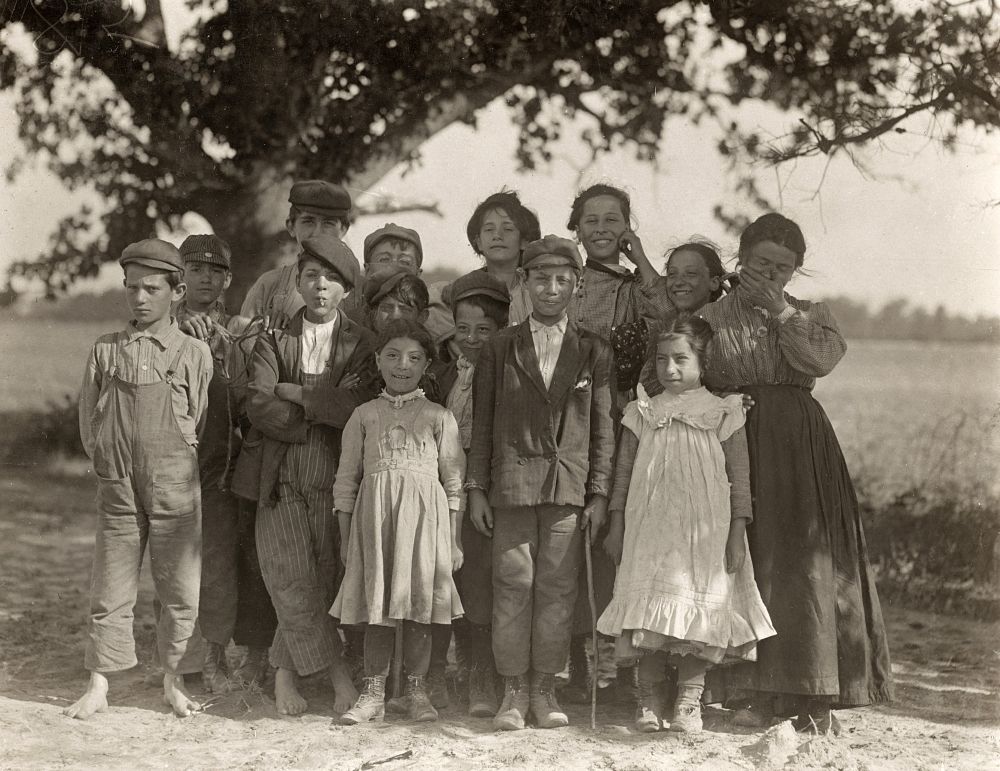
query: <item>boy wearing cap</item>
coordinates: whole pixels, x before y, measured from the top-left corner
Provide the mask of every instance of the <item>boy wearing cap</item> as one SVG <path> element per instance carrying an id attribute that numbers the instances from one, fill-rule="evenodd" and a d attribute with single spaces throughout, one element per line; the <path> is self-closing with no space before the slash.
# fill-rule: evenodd
<path id="1" fill-rule="evenodd" d="M 293 183 L 289 195 L 290 207 L 285 229 L 295 241 L 299 249 L 305 239 L 316 236 L 343 238 L 350 226 L 350 211 L 353 203 L 350 195 L 342 186 L 322 180 L 306 180 Z M 239 314 L 247 320 L 259 317 L 267 318 L 267 328 L 281 328 L 303 305 L 302 297 L 297 290 L 298 271 L 295 262 L 269 270 L 261 275 L 248 291 Z"/>
<path id="2" fill-rule="evenodd" d="M 340 568 L 337 523 L 334 518 L 332 490 L 340 449 L 341 431 L 356 406 L 376 396 L 373 334 L 350 320 L 338 308 L 343 297 L 360 280 L 360 266 L 348 247 L 330 235 L 304 239 L 298 262 L 298 289 L 305 303 L 285 327 L 260 338 L 253 352 L 253 380 L 248 404 L 252 441 L 260 441 L 261 453 L 257 521 L 257 541 L 262 570 L 278 615 L 278 627 L 271 650 L 271 664 L 276 667 L 275 698 L 279 714 L 299 714 L 308 707 L 297 688 L 298 677 L 328 670 L 335 690 L 335 710 L 345 713 L 358 697 L 343 657 L 337 626 L 327 612 L 336 595 Z M 342 386 L 348 373 L 354 373 L 353 387 Z"/>
<path id="3" fill-rule="evenodd" d="M 363 254 L 364 286 L 347 297 L 342 306 L 342 311 L 359 324 L 371 327 L 369 281 L 375 275 L 390 269 L 404 271 L 416 276 L 420 276 L 423 256 L 421 240 L 417 231 L 392 223 L 387 223 L 366 236 Z"/>
<path id="4" fill-rule="evenodd" d="M 370 274 L 367 278 L 363 294 L 366 307 L 367 324 L 376 334 L 382 331 L 391 320 L 403 319 L 422 324 L 426 321 L 429 299 L 426 284 L 408 268 L 400 265 L 394 265 Z"/>
<path id="5" fill-rule="evenodd" d="M 196 444 L 204 420 L 212 369 L 212 356 L 207 344 L 183 334 L 170 314 L 172 304 L 184 298 L 183 261 L 177 249 L 163 240 L 149 239 L 128 245 L 121 255 L 127 303 L 133 318 L 125 330 L 98 338 L 89 356 L 79 400 L 81 438 L 98 480 L 98 523 L 92 579 L 85 666 L 91 673 L 87 691 L 64 714 L 82 719 L 107 708 L 108 674 L 131 668 L 137 664 L 132 626 L 141 562 L 148 542 L 155 590 L 163 606 L 157 624 L 158 655 L 164 669 L 163 698 L 180 717 L 200 708 L 187 694 L 178 668 L 191 640 L 198 613 L 201 560 L 201 515 Z"/>
<path id="6" fill-rule="evenodd" d="M 482 350 L 473 383 L 474 423 L 466 482 L 471 523 L 492 541 L 493 573 L 493 651 L 499 673 L 505 677 L 505 697 L 493 723 L 500 730 L 523 729 L 529 708 L 540 728 L 567 726 L 568 720 L 555 699 L 554 680 L 566 663 L 582 548 L 581 532 L 590 522 L 599 529 L 606 516 L 614 442 L 612 395 L 615 387 L 609 343 L 567 319 L 566 311 L 577 287 L 583 264 L 573 241 L 548 235 L 526 246 L 522 266 L 532 306 L 531 316 L 521 324 L 499 332 Z"/>
<path id="7" fill-rule="evenodd" d="M 228 243 L 214 235 L 189 235 L 181 245 L 187 293 L 174 310 L 181 328 L 208 344 L 213 356 L 214 373 L 210 384 L 205 428 L 198 448 L 202 503 L 202 572 L 199 617 L 199 629 L 206 643 L 201 664 L 202 680 L 207 691 L 214 694 L 228 689 L 225 651 L 230 639 L 247 648 L 246 662 L 238 675 L 247 682 L 262 682 L 267 667 L 267 655 L 276 627 L 275 613 L 260 570 L 253 530 L 253 517 L 241 516 L 239 500 L 230 489 L 230 477 L 240 445 L 236 433 L 239 415 L 232 392 L 227 364 L 237 325 L 226 310 L 222 295 L 231 282 L 231 252 Z"/>
<path id="8" fill-rule="evenodd" d="M 473 427 L 472 385 L 476 365 L 485 344 L 507 325 L 511 296 L 506 285 L 484 271 L 476 270 L 455 280 L 448 290 L 455 328 L 454 341 L 460 352 L 459 358 L 432 365 L 441 403 L 455 415 L 464 451 L 469 452 Z M 491 638 L 492 606 L 492 546 L 490 540 L 476 529 L 468 517 L 463 517 L 461 533 L 463 553 L 467 556 L 454 578 L 466 613 L 464 618 L 453 624 L 457 648 L 468 669 L 469 715 L 476 717 L 494 717 L 498 707 L 494 684 L 495 674 Z M 436 708 L 435 693 L 442 706 L 448 705 L 445 672 L 452 625 L 432 625 L 432 655 L 428 679 L 430 697 Z"/>

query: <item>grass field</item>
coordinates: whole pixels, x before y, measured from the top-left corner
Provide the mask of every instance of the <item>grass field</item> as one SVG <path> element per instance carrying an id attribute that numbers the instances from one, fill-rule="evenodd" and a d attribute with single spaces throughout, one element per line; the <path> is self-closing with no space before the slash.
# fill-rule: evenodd
<path id="1" fill-rule="evenodd" d="M 957 482 L 967 489 L 996 484 L 1000 476 L 1000 348 L 982 345 L 956 345 L 887 341 L 850 341 L 848 354 L 831 376 L 820 380 L 815 391 L 839 434 L 851 472 L 871 496 L 890 496 L 913 487 Z M 0 320 L 0 412 L 41 408 L 77 392 L 89 348 L 97 336 L 114 328 L 111 322 L 71 324 L 64 321 Z"/>

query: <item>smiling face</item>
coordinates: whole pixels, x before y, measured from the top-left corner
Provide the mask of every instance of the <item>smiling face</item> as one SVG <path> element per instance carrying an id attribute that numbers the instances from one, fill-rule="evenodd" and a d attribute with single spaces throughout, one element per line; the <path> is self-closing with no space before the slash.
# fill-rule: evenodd
<path id="1" fill-rule="evenodd" d="M 337 271 L 321 262 L 307 258 L 300 262 L 297 288 L 306 306 L 306 318 L 313 323 L 325 323 L 333 318 L 346 293 L 343 279 Z"/>
<path id="2" fill-rule="evenodd" d="M 526 244 L 512 218 L 502 209 L 492 209 L 483 216 L 477 240 L 478 249 L 488 263 L 507 264 L 516 264 L 520 256 L 522 250 Z"/>
<path id="3" fill-rule="evenodd" d="M 719 288 L 720 282 L 719 277 L 711 275 L 703 257 L 693 250 L 681 249 L 673 253 L 668 262 L 665 276 L 667 293 L 676 308 L 681 311 L 690 311 L 698 309 L 710 301 L 711 294 Z"/>
<path id="4" fill-rule="evenodd" d="M 568 266 L 547 266 L 543 267 L 532 267 L 527 273 L 525 281 L 533 309 L 532 313 L 536 319 L 545 323 L 554 323 L 562 319 L 577 287 L 579 277 L 577 271 Z"/>
<path id="5" fill-rule="evenodd" d="M 185 264 L 184 276 L 187 287 L 187 296 L 188 306 L 194 310 L 199 311 L 207 310 L 222 294 L 228 287 L 231 281 L 231 272 L 224 267 L 206 262 L 188 261 Z"/>
<path id="6" fill-rule="evenodd" d="M 400 337 L 389 340 L 376 355 L 376 363 L 386 385 L 386 390 L 394 396 L 409 393 L 419 387 L 419 382 L 429 364 L 427 353 L 419 342 L 408 337 Z"/>
<path id="7" fill-rule="evenodd" d="M 455 340 L 462 354 L 473 364 L 477 363 L 482 349 L 486 342 L 494 336 L 499 329 L 496 320 L 487 316 L 483 308 L 469 302 L 459 301 L 456 306 L 454 314 L 455 328 Z"/>
<path id="8" fill-rule="evenodd" d="M 182 299 L 185 293 L 185 284 L 181 283 L 176 287 L 170 288 L 167 275 L 164 271 L 135 263 L 130 263 L 125 266 L 125 277 L 124 282 L 127 304 L 139 330 L 146 329 L 169 318 L 172 304 Z"/>
<path id="9" fill-rule="evenodd" d="M 329 215 L 321 215 L 314 212 L 304 211 L 299 211 L 294 220 L 290 219 L 286 220 L 286 228 L 288 232 L 296 241 L 300 249 L 305 240 L 318 235 L 327 235 L 341 240 L 347 229 L 339 218 Z"/>
<path id="10" fill-rule="evenodd" d="M 615 197 L 610 195 L 599 195 L 587 200 L 583 205 L 578 231 L 578 236 L 589 258 L 604 263 L 618 264 L 619 259 L 619 240 L 629 227 L 627 219 L 624 215 L 621 202 Z"/>
<path id="11" fill-rule="evenodd" d="M 783 290 L 794 274 L 798 259 L 795 253 L 791 249 L 771 241 L 761 241 L 751 247 L 748 255 L 741 255 L 740 260 L 741 265 L 745 265 L 760 273 L 766 278 L 778 282 Z"/>
<path id="12" fill-rule="evenodd" d="M 675 395 L 697 388 L 701 385 L 702 372 L 698 356 L 692 349 L 688 338 L 683 336 L 674 336 L 658 342 L 656 356 L 656 368 L 657 378 L 666 391 Z"/>

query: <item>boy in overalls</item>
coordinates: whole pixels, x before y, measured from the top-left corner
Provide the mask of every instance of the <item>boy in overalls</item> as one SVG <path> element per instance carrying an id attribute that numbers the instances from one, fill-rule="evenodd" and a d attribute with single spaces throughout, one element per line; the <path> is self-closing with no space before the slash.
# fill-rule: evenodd
<path id="1" fill-rule="evenodd" d="M 89 356 L 79 400 L 81 438 L 98 480 L 98 523 L 92 579 L 85 666 L 91 673 L 86 693 L 64 713 L 82 719 L 107 708 L 108 675 L 137 665 L 132 627 L 142 557 L 148 542 L 155 591 L 162 605 L 157 626 L 158 655 L 164 669 L 163 698 L 179 717 L 201 708 L 185 691 L 178 668 L 191 640 L 198 613 L 201 564 L 201 517 L 197 437 L 204 418 L 213 361 L 208 345 L 182 333 L 170 314 L 172 304 L 184 298 L 183 261 L 176 247 L 159 239 L 149 239 L 126 246 L 119 261 L 125 272 L 126 299 L 133 318 L 125 330 L 98 338 Z"/>

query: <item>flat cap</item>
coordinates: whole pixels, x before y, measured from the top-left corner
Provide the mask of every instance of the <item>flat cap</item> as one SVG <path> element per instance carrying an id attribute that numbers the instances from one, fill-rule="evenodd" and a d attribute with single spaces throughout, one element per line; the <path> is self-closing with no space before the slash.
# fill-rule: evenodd
<path id="1" fill-rule="evenodd" d="M 483 296 L 510 305 L 511 299 L 508 288 L 503 282 L 490 275 L 483 269 L 477 269 L 456 279 L 451 285 L 448 292 L 449 305 L 453 308 L 459 301 L 474 296 Z"/>
<path id="2" fill-rule="evenodd" d="M 231 266 L 231 250 L 227 242 L 215 235 L 191 234 L 182 243 L 179 250 L 185 263 L 192 262 L 201 262 L 219 266 L 229 270 Z"/>
<path id="3" fill-rule="evenodd" d="M 374 306 L 383 298 L 390 294 L 397 285 L 408 275 L 416 277 L 412 271 L 402 266 L 394 265 L 385 267 L 366 277 L 365 281 L 364 296 L 366 305 Z"/>
<path id="4" fill-rule="evenodd" d="M 302 250 L 298 257 L 299 266 L 306 259 L 314 259 L 336 271 L 343 278 L 346 288 L 350 290 L 358 286 L 361 275 L 361 269 L 356 257 L 349 247 L 340 239 L 329 235 L 321 234 L 305 239 L 302 243 Z"/>
<path id="5" fill-rule="evenodd" d="M 521 260 L 522 269 L 545 267 L 571 267 L 582 272 L 583 264 L 577 246 L 572 240 L 552 235 L 548 235 L 543 238 L 529 243 L 523 252 Z"/>
<path id="6" fill-rule="evenodd" d="M 291 188 L 288 199 L 290 204 L 301 210 L 324 216 L 337 216 L 344 217 L 348 215 L 352 206 L 352 200 L 350 195 L 342 186 L 322 180 L 307 180 L 294 183 Z"/>
<path id="7" fill-rule="evenodd" d="M 393 238 L 408 242 L 414 245 L 418 265 L 422 263 L 423 255 L 420 237 L 416 230 L 408 228 L 392 223 L 387 223 L 365 237 L 363 255 L 365 264 L 369 263 L 375 246 L 381 241 L 387 238 Z"/>
<path id="8" fill-rule="evenodd" d="M 155 238 L 151 238 L 132 243 L 127 246 L 122 252 L 119 262 L 123 268 L 128 264 L 140 264 L 152 268 L 168 272 L 183 271 L 184 267 L 184 261 L 178 249 L 171 244 L 163 240 Z"/>

